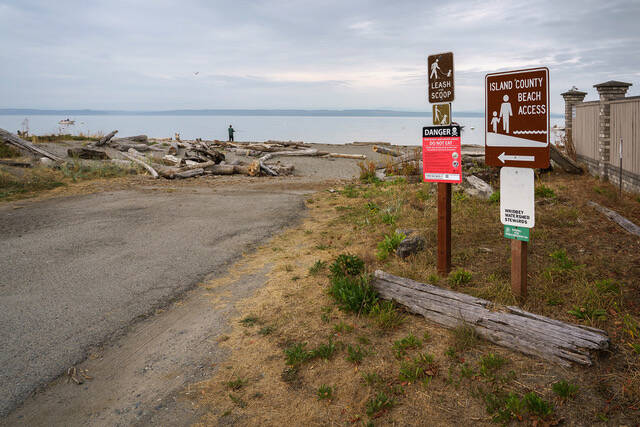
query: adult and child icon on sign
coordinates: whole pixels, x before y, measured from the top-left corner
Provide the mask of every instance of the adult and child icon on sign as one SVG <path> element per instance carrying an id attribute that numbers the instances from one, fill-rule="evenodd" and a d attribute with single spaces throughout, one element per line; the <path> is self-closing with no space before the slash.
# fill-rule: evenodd
<path id="1" fill-rule="evenodd" d="M 501 104 L 499 117 L 497 112 L 493 111 L 491 120 L 492 130 L 493 134 L 498 132 L 498 124 L 502 118 L 502 129 L 505 133 L 509 133 L 509 119 L 513 114 L 511 104 L 509 101 L 509 96 L 504 94 L 503 99 L 503 103 Z"/>

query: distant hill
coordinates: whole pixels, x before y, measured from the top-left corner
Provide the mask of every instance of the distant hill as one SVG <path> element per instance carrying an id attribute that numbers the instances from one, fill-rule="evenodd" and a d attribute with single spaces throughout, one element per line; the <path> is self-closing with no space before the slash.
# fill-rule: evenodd
<path id="1" fill-rule="evenodd" d="M 106 110 L 92 110 L 88 109 L 72 110 L 16 109 L 0 109 L 0 115 L 20 115 L 24 116 L 37 115 L 75 116 L 90 115 L 132 115 L 155 116 L 306 116 L 329 117 L 431 117 L 431 112 L 356 109 L 344 110 L 313 110 L 291 109 L 209 109 L 146 111 Z M 455 117 L 484 117 L 484 112 L 462 111 L 455 113 Z M 562 114 L 551 114 L 555 118 L 563 118 Z"/>

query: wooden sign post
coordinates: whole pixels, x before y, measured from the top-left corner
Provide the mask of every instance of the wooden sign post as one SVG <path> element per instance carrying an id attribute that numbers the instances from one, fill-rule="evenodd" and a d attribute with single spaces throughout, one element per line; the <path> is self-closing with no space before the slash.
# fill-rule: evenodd
<path id="1" fill-rule="evenodd" d="M 523 300 L 527 293 L 527 253 L 530 230 L 535 224 L 534 175 L 534 168 L 545 168 L 549 166 L 550 121 L 549 100 L 549 70 L 545 67 L 488 74 L 485 79 L 485 165 L 501 167 L 500 176 L 500 199 L 501 221 L 504 225 L 504 236 L 512 240 L 511 245 L 511 285 L 513 294 Z"/>
<path id="2" fill-rule="evenodd" d="M 433 106 L 433 124 L 438 126 L 423 129 L 423 181 L 428 182 L 438 182 L 438 232 L 437 269 L 439 274 L 444 276 L 448 275 L 451 269 L 451 199 L 452 183 L 461 183 L 461 154 L 460 127 L 453 124 L 451 113 L 451 103 L 454 99 L 454 64 L 452 52 L 429 55 L 427 63 L 428 83 L 428 101 L 433 104 L 441 103 Z"/>
<path id="3" fill-rule="evenodd" d="M 438 214 L 438 258 L 437 265 L 438 273 L 447 276 L 451 269 L 451 201 L 452 183 L 460 183 L 462 177 L 461 154 L 461 129 L 459 125 L 450 126 L 432 126 L 423 128 L 423 181 L 428 182 L 434 182 L 438 184 L 438 200 L 437 204 Z"/>
<path id="4" fill-rule="evenodd" d="M 443 276 L 448 275 L 451 270 L 451 197 L 452 183 L 438 183 L 438 227 L 437 240 L 438 238 L 437 267 L 438 273 Z"/>

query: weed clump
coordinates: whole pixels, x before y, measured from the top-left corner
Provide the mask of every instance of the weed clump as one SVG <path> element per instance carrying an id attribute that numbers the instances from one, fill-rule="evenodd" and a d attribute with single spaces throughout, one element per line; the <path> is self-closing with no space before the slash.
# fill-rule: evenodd
<path id="1" fill-rule="evenodd" d="M 353 277 L 360 275 L 364 272 L 364 262 L 358 256 L 350 254 L 342 254 L 337 257 L 334 263 L 330 266 L 331 278 L 344 277 L 348 276 Z"/>
<path id="2" fill-rule="evenodd" d="M 395 402 L 394 399 L 388 396 L 383 392 L 379 392 L 367 402 L 366 407 L 366 413 L 371 417 L 376 415 L 383 411 L 390 409 L 394 406 Z"/>
<path id="3" fill-rule="evenodd" d="M 347 351 L 347 361 L 351 362 L 355 364 L 360 364 L 365 356 L 367 352 L 359 345 L 353 346 L 348 344 Z"/>
<path id="4" fill-rule="evenodd" d="M 389 234 L 385 236 L 383 241 L 378 243 L 376 256 L 381 261 L 386 259 L 398 246 L 406 237 L 406 234 L 394 232 L 393 234 Z"/>
<path id="5" fill-rule="evenodd" d="M 400 359 L 407 354 L 407 350 L 412 349 L 417 349 L 422 347 L 422 341 L 416 337 L 412 334 L 409 335 L 399 340 L 396 340 L 393 345 L 393 348 L 396 358 Z"/>
<path id="6" fill-rule="evenodd" d="M 392 301 L 382 301 L 373 305 L 370 312 L 371 317 L 378 327 L 384 330 L 388 330 L 393 329 L 399 326 L 404 322 L 405 318 L 400 312 Z"/>
<path id="7" fill-rule="evenodd" d="M 459 268 L 450 274 L 449 279 L 449 283 L 453 286 L 459 286 L 464 285 L 470 282 L 472 278 L 472 273 L 461 268 Z"/>
<path id="8" fill-rule="evenodd" d="M 358 313 L 369 313 L 378 300 L 377 293 L 370 284 L 368 276 L 363 275 L 354 278 L 346 276 L 333 278 L 329 292 L 343 310 Z"/>
<path id="9" fill-rule="evenodd" d="M 401 381 L 414 382 L 420 380 L 424 380 L 428 381 L 430 378 L 436 376 L 438 372 L 438 366 L 431 354 L 421 353 L 408 362 L 403 362 L 401 365 L 399 377 Z"/>
<path id="10" fill-rule="evenodd" d="M 564 399 L 571 398 L 575 397 L 578 391 L 578 386 L 570 383 L 565 380 L 560 380 L 552 385 L 552 389 L 555 394 Z"/>
<path id="11" fill-rule="evenodd" d="M 460 352 L 465 351 L 473 347 L 478 343 L 479 339 L 478 335 L 474 327 L 466 323 L 457 327 L 452 330 L 452 334 L 454 339 L 454 348 Z"/>
<path id="12" fill-rule="evenodd" d="M 543 184 L 536 186 L 535 191 L 535 195 L 536 197 L 545 198 L 555 198 L 556 196 L 555 191 L 551 188 Z"/>
<path id="13" fill-rule="evenodd" d="M 380 182 L 375 173 L 376 169 L 376 163 L 369 161 L 364 162 L 359 162 L 358 165 L 360 172 L 359 178 L 361 182 L 366 183 L 373 183 Z"/>
<path id="14" fill-rule="evenodd" d="M 317 392 L 318 400 L 332 400 L 333 398 L 334 391 L 334 387 L 329 386 L 325 384 L 324 384 L 319 387 L 319 388 Z"/>

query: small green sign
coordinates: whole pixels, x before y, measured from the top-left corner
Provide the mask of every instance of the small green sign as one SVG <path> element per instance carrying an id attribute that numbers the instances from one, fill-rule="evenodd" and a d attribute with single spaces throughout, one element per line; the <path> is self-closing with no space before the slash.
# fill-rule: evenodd
<path id="1" fill-rule="evenodd" d="M 529 241 L 529 228 L 513 226 L 509 225 L 504 225 L 504 237 L 511 239 L 519 240 L 527 242 Z"/>

